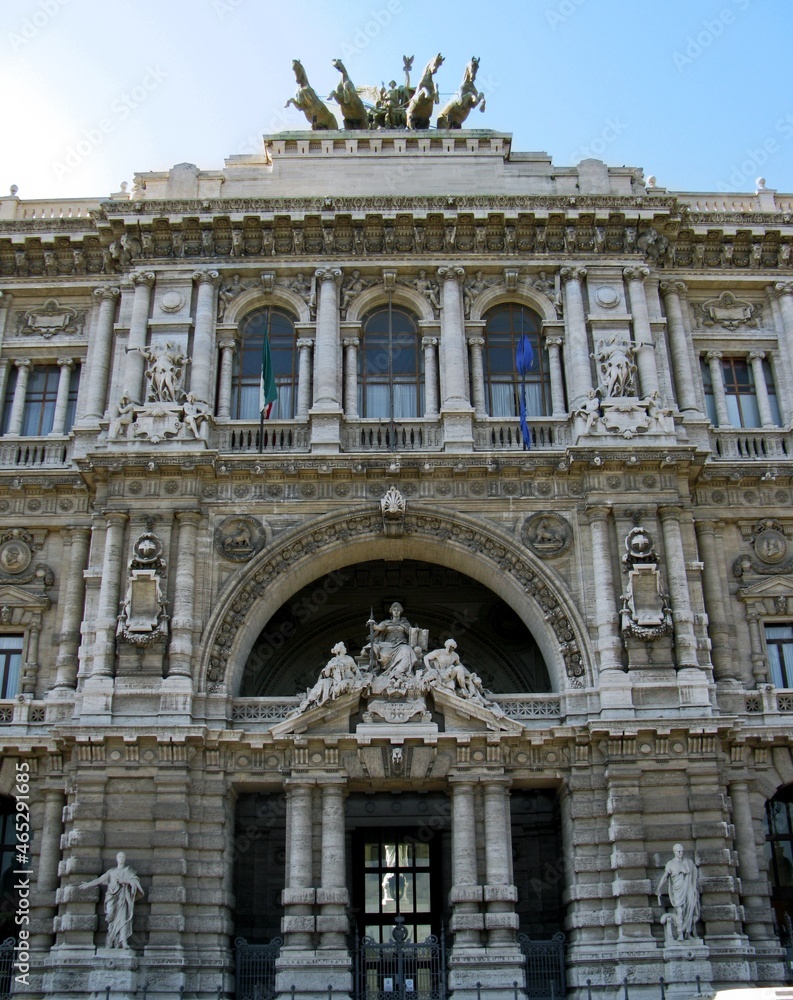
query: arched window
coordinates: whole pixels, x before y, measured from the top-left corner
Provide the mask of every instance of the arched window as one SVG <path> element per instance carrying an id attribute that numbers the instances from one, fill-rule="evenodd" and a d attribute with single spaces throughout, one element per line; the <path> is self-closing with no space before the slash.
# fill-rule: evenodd
<path id="1" fill-rule="evenodd" d="M 542 416 L 551 412 L 550 385 L 547 351 L 540 345 L 541 320 L 538 314 L 521 304 L 510 303 L 493 307 L 485 314 L 484 347 L 484 368 L 487 413 L 494 417 L 518 417 L 521 388 L 525 385 L 526 410 L 528 418 Z M 522 334 L 528 337 L 532 350 L 532 363 L 525 376 L 517 372 L 516 351 Z"/>
<path id="2" fill-rule="evenodd" d="M 396 419 L 421 416 L 424 411 L 423 357 L 417 320 L 407 311 L 396 306 L 375 309 L 364 318 L 359 353 L 359 412 L 362 417 Z"/>
<path id="3" fill-rule="evenodd" d="M 257 310 L 245 317 L 240 326 L 240 349 L 234 360 L 231 403 L 231 418 L 238 420 L 255 420 L 259 418 L 260 408 L 260 388 L 265 337 L 269 339 L 271 361 L 278 393 L 270 415 L 270 419 L 292 419 L 295 415 L 297 396 L 298 366 L 294 321 L 287 313 L 277 308 L 268 306 Z"/>

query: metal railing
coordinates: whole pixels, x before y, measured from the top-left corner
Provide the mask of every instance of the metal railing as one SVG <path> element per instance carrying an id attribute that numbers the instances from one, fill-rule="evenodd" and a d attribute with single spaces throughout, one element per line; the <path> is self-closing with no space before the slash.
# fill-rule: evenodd
<path id="1" fill-rule="evenodd" d="M 353 992 L 354 1000 L 446 1000 L 446 958 L 443 932 L 438 936 L 431 935 L 422 942 L 408 942 L 408 930 L 403 925 L 404 918 L 397 916 L 390 942 L 378 943 L 367 937 L 356 942 Z"/>
<path id="2" fill-rule="evenodd" d="M 237 938 L 235 942 L 236 960 L 236 1000 L 272 1000 L 276 995 L 275 979 L 276 975 L 276 963 L 282 943 L 282 938 L 275 938 L 267 944 L 249 944 L 245 938 Z"/>
<path id="3" fill-rule="evenodd" d="M 530 1000 L 558 1000 L 566 995 L 565 958 L 564 946 L 565 935 L 557 932 L 550 940 L 534 940 L 523 934 L 518 935 L 518 944 L 525 958 L 526 987 L 525 996 Z"/>

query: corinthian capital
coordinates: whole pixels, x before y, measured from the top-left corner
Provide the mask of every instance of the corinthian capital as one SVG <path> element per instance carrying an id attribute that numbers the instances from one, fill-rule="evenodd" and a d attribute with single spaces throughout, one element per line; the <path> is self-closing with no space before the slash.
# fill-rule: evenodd
<path id="1" fill-rule="evenodd" d="M 793 295 L 793 282 L 779 282 L 774 285 L 774 293 L 777 298 L 780 298 L 787 295 Z"/>
<path id="2" fill-rule="evenodd" d="M 465 270 L 461 267 L 442 267 L 437 269 L 437 276 L 440 281 L 455 281 L 461 284 L 465 277 Z"/>
<path id="3" fill-rule="evenodd" d="M 206 269 L 208 270 L 198 270 L 193 273 L 193 279 L 199 286 L 203 284 L 209 284 L 213 286 L 217 285 L 219 281 L 219 272 Z"/>
<path id="4" fill-rule="evenodd" d="M 315 276 L 318 282 L 332 282 L 338 286 L 342 277 L 342 271 L 337 268 L 318 268 L 315 272 Z"/>
<path id="5" fill-rule="evenodd" d="M 139 272 L 133 272 L 130 276 L 130 280 L 135 287 L 142 286 L 153 287 L 155 280 L 155 273 L 148 271 L 143 271 Z"/>
<path id="6" fill-rule="evenodd" d="M 118 287 L 108 286 L 103 286 L 94 289 L 93 294 L 94 298 L 99 302 L 106 301 L 110 301 L 114 302 L 120 297 L 120 290 Z"/>
<path id="7" fill-rule="evenodd" d="M 626 280 L 630 282 L 635 281 L 644 282 L 650 273 L 650 269 L 645 266 L 634 266 L 632 267 L 627 267 L 623 270 L 623 274 Z"/>
<path id="8" fill-rule="evenodd" d="M 582 267 L 565 267 L 560 270 L 560 275 L 561 281 L 565 284 L 570 281 L 581 281 L 585 278 L 587 273 L 586 268 Z"/>

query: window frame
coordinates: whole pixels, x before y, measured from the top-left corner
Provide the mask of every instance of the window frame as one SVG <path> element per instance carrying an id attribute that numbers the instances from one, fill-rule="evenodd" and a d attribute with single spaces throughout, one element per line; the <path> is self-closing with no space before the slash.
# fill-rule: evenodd
<path id="1" fill-rule="evenodd" d="M 482 315 L 483 324 L 481 334 L 484 339 L 482 354 L 485 407 L 488 416 L 503 419 L 517 419 L 520 414 L 521 387 L 524 381 L 517 371 L 514 361 L 520 336 L 524 333 L 528 335 L 532 343 L 537 375 L 532 372 L 525 379 L 527 389 L 537 387 L 533 392 L 527 392 L 527 420 L 548 418 L 552 413 L 552 403 L 549 354 L 542 337 L 543 318 L 531 305 L 515 300 L 493 304 Z M 496 349 L 504 350 L 507 344 L 497 344 L 497 338 L 509 337 L 509 350 L 512 361 L 511 372 L 506 367 L 493 371 L 493 362 Z M 503 312 L 509 315 L 508 330 L 501 331 L 489 329 L 490 323 Z M 511 393 L 504 392 L 494 393 L 494 386 L 512 386 Z M 504 402 L 511 397 L 512 403 L 512 412 L 495 412 L 505 409 Z M 532 402 L 532 395 L 539 396 L 540 403 L 539 412 Z M 527 316 L 531 319 L 530 325 L 523 322 Z M 517 329 L 516 318 L 521 325 Z"/>
<path id="2" fill-rule="evenodd" d="M 362 419 L 377 419 L 385 421 L 396 421 L 422 418 L 425 412 L 425 372 L 420 319 L 409 307 L 387 303 L 381 303 L 372 307 L 361 319 L 357 360 L 357 391 L 358 413 Z M 394 372 L 394 359 L 399 358 L 401 346 L 411 350 L 416 365 L 404 373 Z M 388 390 L 381 407 L 376 404 L 376 388 Z M 384 359 L 385 364 L 368 371 L 370 357 Z M 412 326 L 412 329 L 394 330 L 394 316 L 406 322 L 397 325 Z M 370 328 L 382 319 L 386 328 L 380 330 Z M 403 409 L 414 411 L 407 413 L 393 412 Z M 388 353 L 389 335 L 392 351 Z M 390 336 L 388 328 L 389 321 L 391 325 Z M 402 391 L 395 394 L 397 387 Z"/>
<path id="3" fill-rule="evenodd" d="M 230 420 L 251 422 L 259 420 L 260 414 L 258 407 L 263 341 L 263 332 L 248 333 L 245 328 L 252 325 L 261 317 L 267 316 L 266 326 L 278 393 L 278 398 L 273 405 L 270 420 L 292 420 L 296 418 L 299 386 L 299 361 L 297 319 L 288 309 L 280 305 L 264 305 L 251 310 L 242 317 L 238 325 L 238 348 L 233 357 L 230 392 Z M 273 331 L 273 316 L 290 324 L 291 332 L 284 330 Z M 245 400 L 255 397 L 257 402 L 255 410 L 248 416 Z M 291 350 L 291 359 L 289 365 L 282 368 L 281 362 Z M 255 374 L 251 367 L 254 359 L 257 363 Z M 251 370 L 245 371 L 246 359 Z M 283 409 L 289 410 L 288 415 L 284 415 Z M 290 389 L 288 394 L 282 390 Z"/>

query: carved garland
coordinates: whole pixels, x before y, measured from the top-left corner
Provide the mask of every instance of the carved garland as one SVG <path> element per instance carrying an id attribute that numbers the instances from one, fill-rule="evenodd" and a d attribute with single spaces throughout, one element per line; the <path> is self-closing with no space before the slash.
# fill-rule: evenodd
<path id="1" fill-rule="evenodd" d="M 343 521 L 321 526 L 286 545 L 263 563 L 242 587 L 217 628 L 207 674 L 211 690 L 216 690 L 225 679 L 229 656 L 236 634 L 245 621 L 254 603 L 264 595 L 270 583 L 293 567 L 294 563 L 330 545 L 356 537 L 383 533 L 382 513 L 378 510 L 351 516 Z M 527 562 L 503 543 L 480 532 L 465 524 L 449 524 L 436 515 L 410 512 L 405 515 L 405 533 L 426 535 L 441 541 L 452 541 L 488 559 L 513 577 L 536 602 L 554 631 L 566 666 L 566 672 L 572 687 L 583 688 L 584 664 L 571 623 L 558 599 Z"/>

